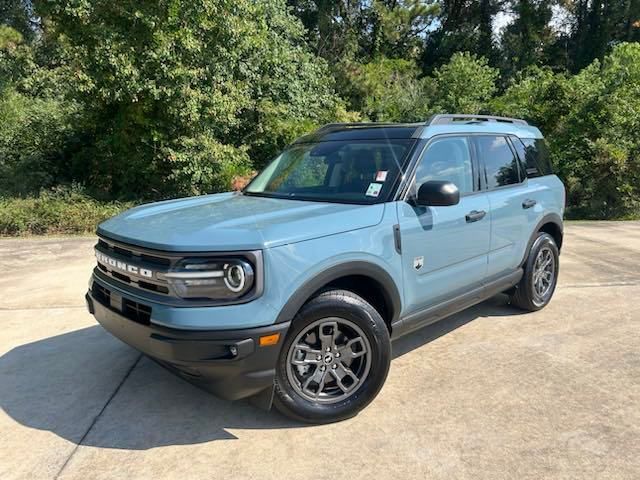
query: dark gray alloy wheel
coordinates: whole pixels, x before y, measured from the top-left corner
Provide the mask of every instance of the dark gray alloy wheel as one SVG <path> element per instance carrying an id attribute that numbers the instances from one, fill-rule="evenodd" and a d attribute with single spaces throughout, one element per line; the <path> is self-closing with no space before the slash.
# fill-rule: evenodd
<path id="1" fill-rule="evenodd" d="M 557 284 L 559 268 L 559 251 L 552 236 L 540 231 L 532 246 L 524 266 L 524 273 L 511 298 L 511 303 L 520 308 L 530 311 L 536 311 L 546 306 L 551 300 Z"/>
<path id="2" fill-rule="evenodd" d="M 311 423 L 329 423 L 352 417 L 372 401 L 383 385 L 388 372 L 391 355 L 391 347 L 387 326 L 378 311 L 358 295 L 344 290 L 329 290 L 321 293 L 309 301 L 295 317 L 282 349 L 276 371 L 275 405 L 284 414 L 295 419 Z"/>
<path id="3" fill-rule="evenodd" d="M 299 333 L 291 345 L 287 359 L 287 377 L 296 392 L 308 400 L 323 403 L 334 403 L 342 401 L 351 396 L 366 379 L 371 365 L 371 347 L 365 335 L 357 325 L 346 319 L 335 317 L 316 320 Z"/>
<path id="4" fill-rule="evenodd" d="M 548 245 L 544 245 L 538 252 L 535 259 L 533 269 L 533 279 L 532 283 L 533 293 L 533 300 L 536 305 L 541 306 L 544 304 L 555 282 L 555 264 L 554 253 Z"/>

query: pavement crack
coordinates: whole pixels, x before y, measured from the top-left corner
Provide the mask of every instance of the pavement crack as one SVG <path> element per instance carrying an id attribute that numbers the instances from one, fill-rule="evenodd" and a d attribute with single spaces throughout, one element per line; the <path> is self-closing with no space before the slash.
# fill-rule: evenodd
<path id="1" fill-rule="evenodd" d="M 66 468 L 70 461 L 100 418 L 108 406 L 118 393 L 123 385 L 129 377 L 142 358 L 142 354 L 139 354 L 136 359 L 121 380 L 93 420 L 81 438 L 67 458 L 53 479 L 57 480 Z"/>

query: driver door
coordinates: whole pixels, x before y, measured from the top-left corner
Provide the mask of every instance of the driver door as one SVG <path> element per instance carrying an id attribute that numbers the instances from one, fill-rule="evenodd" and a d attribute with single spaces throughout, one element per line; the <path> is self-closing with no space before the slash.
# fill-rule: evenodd
<path id="1" fill-rule="evenodd" d="M 487 194 L 480 189 L 479 170 L 472 154 L 470 138 L 463 136 L 443 136 L 432 139 L 420 158 L 407 200 L 397 203 L 401 240 L 406 311 L 409 315 L 457 296 L 481 285 L 487 273 L 488 255 L 490 243 L 490 214 Z M 412 200 L 421 184 L 430 180 L 446 180 L 454 183 L 460 191 L 460 201 L 457 205 L 433 207 L 416 206 Z"/>

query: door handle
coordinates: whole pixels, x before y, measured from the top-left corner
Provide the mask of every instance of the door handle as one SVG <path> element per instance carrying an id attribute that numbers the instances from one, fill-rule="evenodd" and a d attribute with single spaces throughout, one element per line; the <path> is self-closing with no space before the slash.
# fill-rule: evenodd
<path id="1" fill-rule="evenodd" d="M 465 218 L 467 223 L 470 223 L 478 221 L 482 219 L 486 215 L 486 211 L 483 210 L 481 211 L 474 210 L 466 214 Z"/>
<path id="2" fill-rule="evenodd" d="M 536 200 L 530 199 L 526 199 L 522 204 L 522 208 L 524 209 L 528 209 L 531 208 L 537 204 Z"/>

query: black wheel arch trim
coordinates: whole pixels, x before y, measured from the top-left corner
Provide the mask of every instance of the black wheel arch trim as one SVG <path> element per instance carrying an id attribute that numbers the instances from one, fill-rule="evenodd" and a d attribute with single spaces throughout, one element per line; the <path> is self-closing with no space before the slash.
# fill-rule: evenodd
<path id="1" fill-rule="evenodd" d="M 562 219 L 559 214 L 553 213 L 549 213 L 544 215 L 540 221 L 536 225 L 531 235 L 529 240 L 523 257 L 520 263 L 520 267 L 524 266 L 527 260 L 528 256 L 541 228 L 546 224 L 553 223 L 559 228 L 561 235 L 563 235 L 563 223 Z M 560 249 L 560 245 L 557 245 L 559 251 Z"/>
<path id="2" fill-rule="evenodd" d="M 368 277 L 382 285 L 385 303 L 392 308 L 392 318 L 386 319 L 389 325 L 393 324 L 399 317 L 401 309 L 401 298 L 397 285 L 389 273 L 382 267 L 368 261 L 349 261 L 328 268 L 305 283 L 290 296 L 276 319 L 276 323 L 291 321 L 303 305 L 317 292 L 329 283 L 344 277 L 356 275 Z"/>

